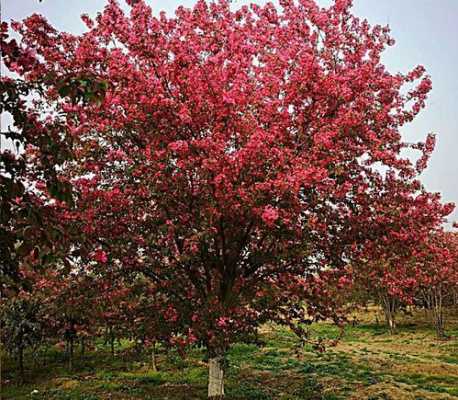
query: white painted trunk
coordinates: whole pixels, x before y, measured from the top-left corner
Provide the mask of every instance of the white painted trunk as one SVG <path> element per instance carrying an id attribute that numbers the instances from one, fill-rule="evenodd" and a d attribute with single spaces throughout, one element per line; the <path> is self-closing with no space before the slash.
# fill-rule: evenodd
<path id="1" fill-rule="evenodd" d="M 388 318 L 389 328 L 391 332 L 394 332 L 396 328 L 396 326 L 395 322 L 392 316 L 390 316 L 389 320 Z"/>
<path id="2" fill-rule="evenodd" d="M 210 358 L 208 363 L 209 367 L 208 393 L 208 398 L 212 400 L 218 400 L 224 398 L 224 379 L 223 360 L 222 356 Z"/>

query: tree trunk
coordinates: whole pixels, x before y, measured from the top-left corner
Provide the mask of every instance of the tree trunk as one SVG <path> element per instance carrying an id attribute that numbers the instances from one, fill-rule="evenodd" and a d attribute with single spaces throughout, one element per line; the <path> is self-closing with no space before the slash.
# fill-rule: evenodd
<path id="1" fill-rule="evenodd" d="M 394 334 L 396 330 L 396 322 L 393 314 L 391 313 L 390 313 L 388 318 L 388 322 L 390 334 Z"/>
<path id="2" fill-rule="evenodd" d="M 209 368 L 208 393 L 208 400 L 217 400 L 224 399 L 224 379 L 223 356 L 219 355 L 210 357 L 208 362 Z"/>
<path id="3" fill-rule="evenodd" d="M 442 298 L 442 289 L 439 285 L 439 288 L 435 289 L 432 296 L 434 304 L 432 309 L 433 311 L 433 315 L 435 328 L 438 339 L 442 339 L 446 338 L 445 329 L 445 324 L 442 303 L 443 303 Z"/>
<path id="4" fill-rule="evenodd" d="M 384 313 L 387 325 L 389 329 L 390 334 L 394 334 L 396 330 L 396 322 L 395 318 L 396 308 L 396 300 L 389 296 L 385 295 L 384 294 L 381 298 L 382 306 Z"/>
<path id="5" fill-rule="evenodd" d="M 19 367 L 19 371 L 20 379 L 21 383 L 23 383 L 25 379 L 24 366 L 24 359 L 23 361 L 24 350 L 22 346 L 20 346 L 19 349 L 18 359 Z"/>
<path id="6" fill-rule="evenodd" d="M 112 357 L 114 357 L 115 352 L 114 348 L 115 338 L 113 330 L 113 329 L 110 325 L 109 330 L 109 337 L 111 352 Z"/>
<path id="7" fill-rule="evenodd" d="M 157 367 L 156 358 L 156 343 L 155 339 L 152 343 L 151 356 L 151 366 L 154 372 L 156 372 L 158 371 Z"/>
<path id="8" fill-rule="evenodd" d="M 85 338 L 83 335 L 81 338 L 81 356 L 84 357 L 85 353 Z"/>
<path id="9" fill-rule="evenodd" d="M 73 368 L 73 363 L 74 345 L 74 341 L 73 337 L 69 339 L 69 343 L 68 364 L 68 368 L 71 372 Z"/>
<path id="10" fill-rule="evenodd" d="M 45 367 L 47 363 L 48 347 L 49 346 L 45 345 L 42 358 L 42 366 Z"/>
<path id="11" fill-rule="evenodd" d="M 444 321 L 443 317 L 442 312 L 436 311 L 437 310 L 434 311 L 435 317 L 434 315 L 436 335 L 438 339 L 442 339 L 446 338 L 446 336 L 444 326 Z"/>
<path id="12" fill-rule="evenodd" d="M 446 338 L 445 329 L 445 321 L 443 311 L 443 302 L 442 287 L 439 283 L 439 287 L 432 287 L 427 290 L 424 290 L 423 293 L 424 299 L 431 319 L 435 329 L 437 338 L 442 339 Z"/>

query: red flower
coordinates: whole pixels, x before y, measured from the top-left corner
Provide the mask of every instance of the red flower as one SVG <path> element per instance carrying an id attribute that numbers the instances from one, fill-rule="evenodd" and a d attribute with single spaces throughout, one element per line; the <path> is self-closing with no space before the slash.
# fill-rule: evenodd
<path id="1" fill-rule="evenodd" d="M 106 263 L 108 260 L 107 253 L 106 255 L 105 251 L 99 249 L 94 252 L 93 259 L 98 262 L 101 263 Z"/>

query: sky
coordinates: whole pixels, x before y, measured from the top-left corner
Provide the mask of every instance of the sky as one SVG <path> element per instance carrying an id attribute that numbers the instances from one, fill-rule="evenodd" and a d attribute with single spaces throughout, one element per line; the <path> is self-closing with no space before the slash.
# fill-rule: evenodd
<path id="1" fill-rule="evenodd" d="M 424 139 L 429 132 L 437 133 L 437 144 L 428 168 L 420 177 L 428 190 L 441 193 L 444 200 L 458 203 L 458 153 L 458 108 L 455 100 L 458 99 L 458 25 L 456 21 L 458 17 L 458 0 L 354 0 L 353 12 L 373 24 L 389 24 L 397 44 L 387 51 L 383 61 L 391 72 L 406 72 L 416 65 L 420 64 L 425 66 L 433 81 L 433 89 L 426 107 L 413 123 L 403 128 L 402 133 L 405 139 L 412 142 Z M 107 0 L 43 0 L 40 4 L 39 0 L 0 0 L 2 7 L 2 21 L 20 20 L 33 13 L 41 13 L 56 28 L 74 33 L 82 33 L 85 29 L 79 17 L 83 12 L 93 16 L 103 9 Z M 172 15 L 175 9 L 180 5 L 192 7 L 196 0 L 147 0 L 155 12 L 163 10 Z M 234 7 L 253 2 L 263 4 L 265 0 L 233 0 Z M 330 0 L 317 0 L 323 6 L 330 4 Z M 450 220 L 458 220 L 458 210 L 455 211 Z"/>

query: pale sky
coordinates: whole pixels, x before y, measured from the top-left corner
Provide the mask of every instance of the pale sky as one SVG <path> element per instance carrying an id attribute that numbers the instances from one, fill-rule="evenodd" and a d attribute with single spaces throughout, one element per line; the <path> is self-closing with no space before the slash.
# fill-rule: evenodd
<path id="1" fill-rule="evenodd" d="M 395 46 L 387 51 L 384 61 L 392 72 L 405 72 L 419 63 L 425 66 L 433 81 L 433 89 L 426 107 L 413 123 L 402 130 L 407 141 L 423 140 L 429 132 L 437 133 L 437 145 L 428 169 L 424 172 L 422 179 L 428 190 L 440 192 L 444 200 L 458 203 L 458 185 L 455 180 L 458 173 L 458 154 L 456 154 L 458 141 L 458 22 L 458 0 L 354 0 L 354 14 L 368 19 L 370 23 L 389 24 L 396 42 Z M 83 32 L 85 28 L 79 17 L 83 12 L 93 16 L 105 6 L 107 0 L 43 0 L 40 4 L 39 0 L 0 0 L 2 7 L 2 21 L 20 20 L 35 12 L 44 15 L 52 25 L 59 29 L 75 33 Z M 180 5 L 191 7 L 196 0 L 168 0 L 164 1 L 150 0 L 148 2 L 156 12 L 163 10 L 170 14 Z M 233 0 L 234 7 L 253 2 L 263 4 L 265 0 Z M 330 0 L 317 0 L 321 5 L 328 5 Z M 458 210 L 453 213 L 453 219 L 458 219 Z"/>

